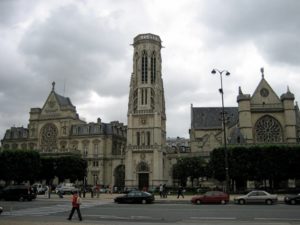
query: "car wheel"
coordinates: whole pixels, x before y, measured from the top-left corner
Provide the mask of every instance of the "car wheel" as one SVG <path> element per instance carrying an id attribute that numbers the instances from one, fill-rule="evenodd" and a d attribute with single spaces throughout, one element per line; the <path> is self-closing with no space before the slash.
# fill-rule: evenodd
<path id="1" fill-rule="evenodd" d="M 199 204 L 197 205 L 201 204 L 201 202 L 198 198 L 198 200 L 196 200 L 196 204 Z"/>
<path id="2" fill-rule="evenodd" d="M 245 204 L 245 200 L 243 199 L 241 199 L 237 202 L 241 205 L 244 205 Z"/>
<path id="3" fill-rule="evenodd" d="M 296 203 L 297 202 L 293 199 L 290 201 L 291 205 L 295 205 Z"/>
<path id="4" fill-rule="evenodd" d="M 20 196 L 19 199 L 19 201 L 24 201 L 26 199 L 22 196 Z"/>
<path id="5" fill-rule="evenodd" d="M 144 198 L 142 201 L 142 204 L 146 204 L 147 202 Z"/>
<path id="6" fill-rule="evenodd" d="M 225 200 L 221 200 L 221 204 L 226 204 L 226 201 Z"/>
<path id="7" fill-rule="evenodd" d="M 267 205 L 272 205 L 273 203 L 274 202 L 270 199 L 267 199 L 266 202 Z"/>

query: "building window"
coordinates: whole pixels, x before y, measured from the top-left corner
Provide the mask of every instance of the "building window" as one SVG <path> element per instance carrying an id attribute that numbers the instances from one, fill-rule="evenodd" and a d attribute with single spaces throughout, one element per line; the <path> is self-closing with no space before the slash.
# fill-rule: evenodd
<path id="1" fill-rule="evenodd" d="M 255 129 L 256 142 L 259 143 L 279 143 L 283 141 L 283 137 L 282 130 L 280 123 L 277 120 L 270 116 L 264 116 L 256 122 Z"/>
<path id="2" fill-rule="evenodd" d="M 140 132 L 137 132 L 136 134 L 137 140 L 137 144 L 139 147 L 140 143 Z"/>
<path id="3" fill-rule="evenodd" d="M 93 152 L 95 157 L 97 157 L 99 153 L 99 146 L 97 142 L 95 145 L 94 143 L 94 152 Z"/>
<path id="4" fill-rule="evenodd" d="M 93 167 L 99 167 L 99 162 L 97 161 L 93 161 Z"/>
<path id="5" fill-rule="evenodd" d="M 151 142 L 151 135 L 149 130 L 147 133 L 147 145 L 150 146 Z"/>
<path id="6" fill-rule="evenodd" d="M 147 102 L 148 96 L 148 89 L 146 88 L 142 88 L 141 91 L 141 104 L 143 105 L 147 105 L 148 101 Z"/>
<path id="7" fill-rule="evenodd" d="M 156 58 L 155 53 L 154 51 L 151 57 L 151 83 L 155 83 L 156 79 Z"/>
<path id="8" fill-rule="evenodd" d="M 142 58 L 142 83 L 147 83 L 147 79 L 148 79 L 147 75 L 148 65 L 147 59 L 147 55 L 146 51 L 143 51 Z"/>
<path id="9" fill-rule="evenodd" d="M 57 149 L 57 141 L 58 131 L 57 127 L 53 124 L 49 123 L 51 124 L 46 124 L 41 130 L 41 148 L 42 148 L 44 152 L 51 152 Z"/>

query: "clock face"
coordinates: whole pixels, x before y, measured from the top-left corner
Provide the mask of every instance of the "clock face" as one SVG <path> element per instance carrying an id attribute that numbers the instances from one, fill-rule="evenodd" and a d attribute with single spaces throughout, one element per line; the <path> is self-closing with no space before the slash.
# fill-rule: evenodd
<path id="1" fill-rule="evenodd" d="M 262 88 L 260 91 L 261 96 L 263 97 L 267 97 L 269 95 L 269 91 L 265 88 Z"/>

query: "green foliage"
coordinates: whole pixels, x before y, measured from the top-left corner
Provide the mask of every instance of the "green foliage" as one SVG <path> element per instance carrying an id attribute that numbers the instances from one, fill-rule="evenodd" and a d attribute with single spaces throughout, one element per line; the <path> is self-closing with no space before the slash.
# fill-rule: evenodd
<path id="1" fill-rule="evenodd" d="M 1 167 L 0 179 L 1 179 L 7 182 L 14 180 L 15 182 L 20 183 L 24 181 L 28 181 L 32 182 L 37 179 L 39 174 L 40 168 L 40 157 L 37 151 L 29 150 L 6 150 L 0 153 Z"/>
<path id="2" fill-rule="evenodd" d="M 203 177 L 205 174 L 205 161 L 200 157 L 186 157 L 184 158 L 179 158 L 176 163 L 173 167 L 173 178 L 179 180 L 181 185 L 185 187 L 187 180 L 188 177 L 191 177 L 192 182 L 194 178 Z"/>
<path id="3" fill-rule="evenodd" d="M 271 186 L 274 187 L 281 181 L 289 179 L 300 179 L 300 168 L 299 164 L 300 156 L 300 146 L 295 146 L 293 147 L 281 145 L 270 146 L 260 146 L 242 147 L 228 148 L 229 175 L 231 179 L 243 184 L 248 180 L 262 181 L 267 180 L 271 181 Z M 224 148 L 213 149 L 208 167 L 208 175 L 221 181 L 225 181 L 225 169 Z"/>
<path id="4" fill-rule="evenodd" d="M 76 155 L 68 156 L 46 157 L 41 157 L 37 151 L 31 150 L 6 150 L 0 153 L 0 180 L 3 180 L 7 182 L 14 181 L 20 183 L 26 181 L 30 181 L 31 183 L 37 180 L 43 180 L 45 179 L 47 183 L 51 183 L 51 182 L 56 175 L 61 182 L 66 179 L 70 179 L 73 183 L 77 179 L 81 181 L 86 174 L 87 166 L 86 161 L 80 158 L 81 157 Z"/>

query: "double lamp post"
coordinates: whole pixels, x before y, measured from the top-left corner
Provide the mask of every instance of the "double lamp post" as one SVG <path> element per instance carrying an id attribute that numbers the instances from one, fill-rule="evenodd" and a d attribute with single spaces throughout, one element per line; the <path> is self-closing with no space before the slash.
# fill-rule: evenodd
<path id="1" fill-rule="evenodd" d="M 224 146 L 225 164 L 225 168 L 226 184 L 226 188 L 225 192 L 229 193 L 230 189 L 229 182 L 230 182 L 229 177 L 228 158 L 227 146 L 226 129 L 225 111 L 224 106 L 224 93 L 223 88 L 222 75 L 224 74 L 227 76 L 231 75 L 229 74 L 231 73 L 226 70 L 223 70 L 221 71 L 217 69 L 214 69 L 210 72 L 213 74 L 219 73 L 221 82 L 221 87 L 219 90 L 220 93 L 222 98 L 222 118 L 223 128 L 224 142 Z"/>

